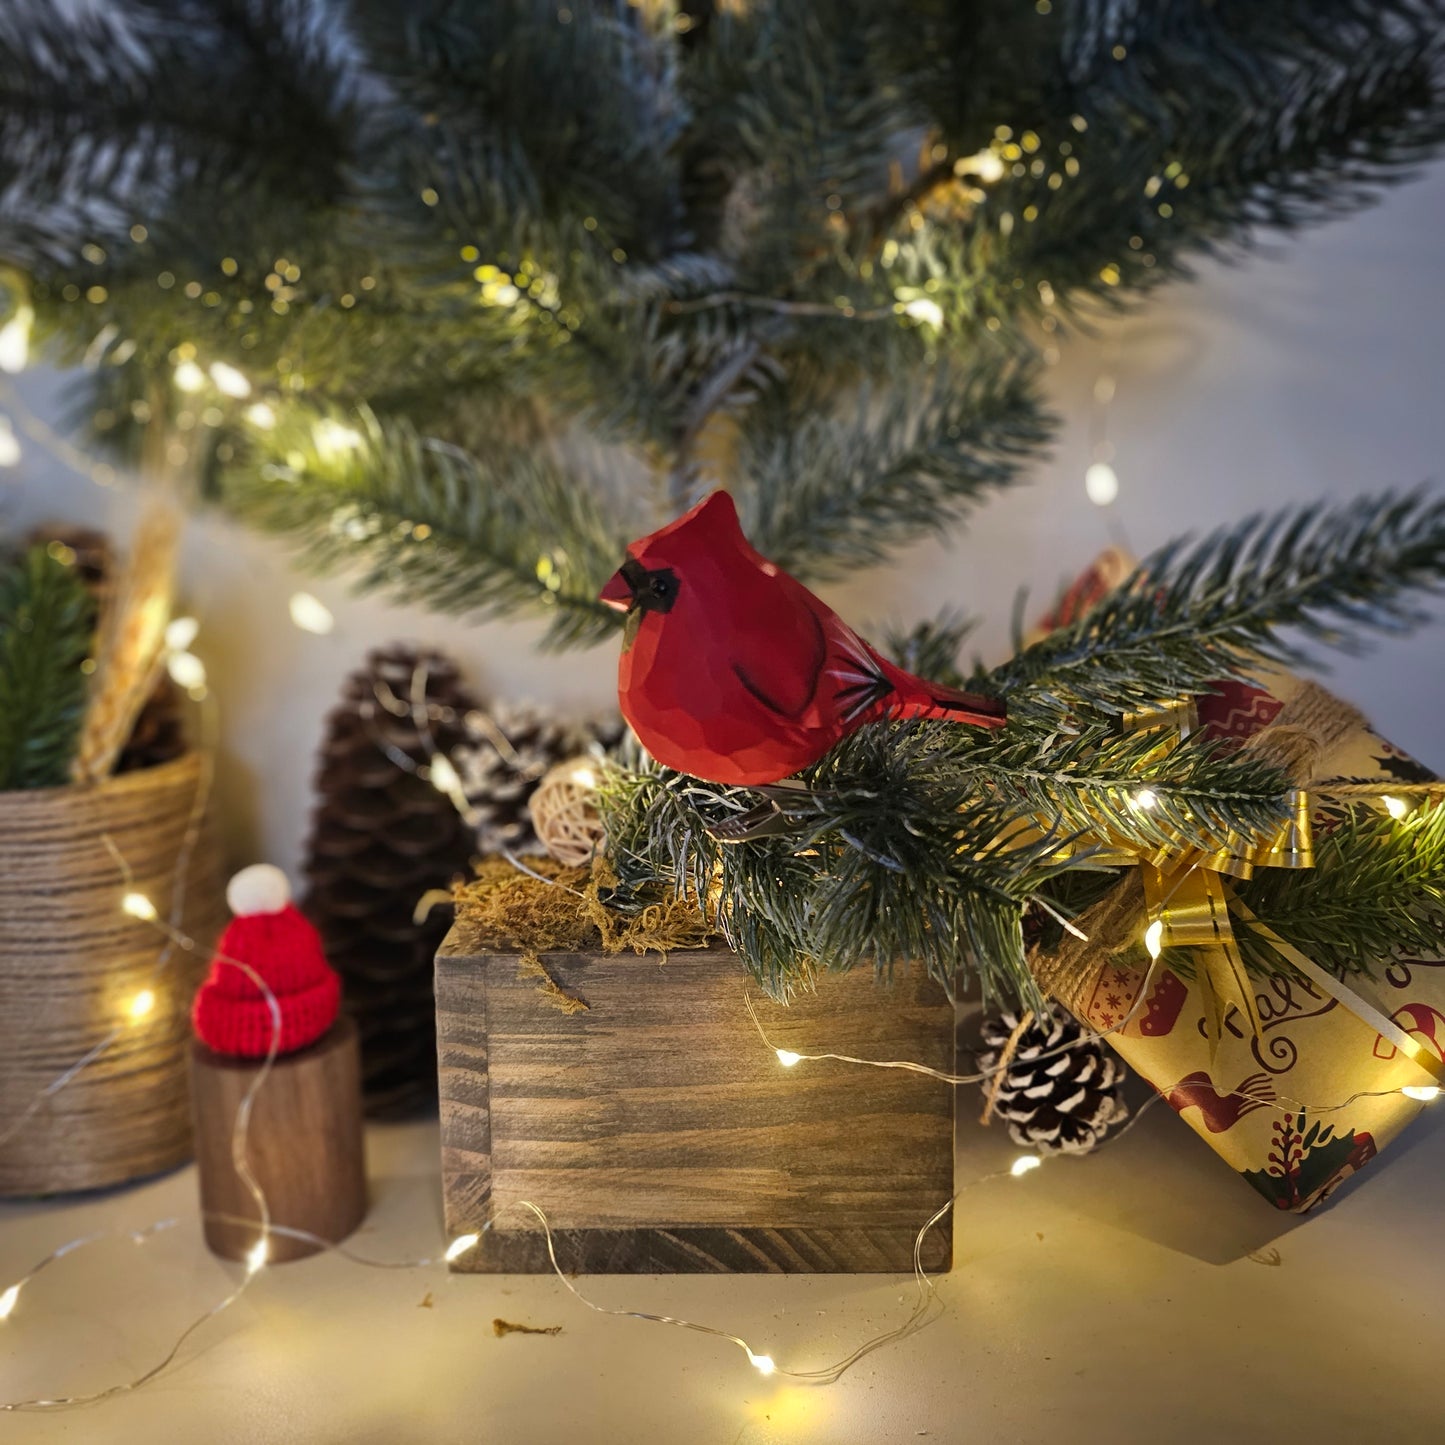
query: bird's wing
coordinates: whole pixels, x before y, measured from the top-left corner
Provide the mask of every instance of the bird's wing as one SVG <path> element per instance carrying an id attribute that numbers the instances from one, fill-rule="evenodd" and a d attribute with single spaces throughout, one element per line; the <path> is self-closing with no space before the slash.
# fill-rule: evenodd
<path id="1" fill-rule="evenodd" d="M 796 722 L 813 702 L 828 652 L 826 633 L 821 619 L 808 606 L 782 609 L 768 619 L 766 631 L 761 631 L 745 662 L 735 661 L 731 667 L 740 684 L 762 705 L 780 718 Z"/>

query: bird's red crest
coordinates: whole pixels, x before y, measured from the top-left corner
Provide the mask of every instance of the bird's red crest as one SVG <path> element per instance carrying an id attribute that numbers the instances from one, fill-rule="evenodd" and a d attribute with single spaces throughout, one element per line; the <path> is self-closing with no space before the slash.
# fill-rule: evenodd
<path id="1" fill-rule="evenodd" d="M 696 555 L 718 551 L 729 546 L 749 547 L 740 525 L 734 500 L 727 491 L 716 490 L 675 520 L 629 545 L 628 554 L 647 565 L 677 565 Z"/>

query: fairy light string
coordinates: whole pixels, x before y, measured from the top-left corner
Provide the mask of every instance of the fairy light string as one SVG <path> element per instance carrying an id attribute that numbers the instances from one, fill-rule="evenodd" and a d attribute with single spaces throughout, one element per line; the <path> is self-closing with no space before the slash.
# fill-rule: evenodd
<path id="1" fill-rule="evenodd" d="M 161 1358 L 138 1376 L 90 1393 L 0 1402 L 4 1412 L 47 1411 L 88 1405 L 143 1388 L 172 1366 L 191 1337 L 242 1297 L 267 1266 L 272 1237 L 298 1238 L 368 1268 L 411 1270 L 452 1264 L 467 1255 L 496 1224 L 495 1215 L 479 1232 L 457 1236 L 441 1255 L 413 1260 L 376 1260 L 316 1234 L 273 1220 L 265 1192 L 249 1164 L 249 1135 L 256 1101 L 274 1066 L 280 1041 L 281 1010 L 272 989 L 248 964 L 221 953 L 215 960 L 241 970 L 264 997 L 271 1020 L 270 1046 L 237 1110 L 231 1137 L 231 1161 L 258 1209 L 254 1219 L 219 1213 L 209 1217 L 258 1228 L 242 1277 L 232 1289 L 184 1327 Z M 1008 1167 L 977 1176 L 940 1205 L 919 1228 L 912 1248 L 916 1299 L 903 1323 L 870 1338 L 835 1363 L 807 1371 L 782 1366 L 742 1336 L 705 1322 L 599 1303 L 580 1290 L 557 1257 L 552 1229 L 543 1207 L 530 1200 L 512 1206 L 534 1218 L 544 1234 L 549 1262 L 559 1281 L 579 1304 L 597 1313 L 701 1333 L 737 1347 L 759 1373 L 804 1384 L 831 1385 L 868 1354 L 913 1336 L 942 1310 L 935 1283 L 921 1262 L 927 1236 L 967 1192 L 1001 1178 L 1019 1179 L 1049 1163 L 1083 1156 L 1022 1154 Z M 195 955 L 202 950 L 180 927 L 188 868 L 213 782 L 213 747 L 206 747 L 202 778 L 183 837 L 175 890 L 165 919 L 145 895 L 133 890 L 130 870 L 112 838 L 102 840 L 116 861 L 123 881 L 122 911 L 156 929 L 165 940 L 149 982 L 159 983 L 179 950 Z M 378 692 L 377 702 L 388 711 L 412 716 L 429 757 L 423 766 L 410 757 L 392 757 L 398 765 L 422 774 L 462 810 L 467 805 L 453 767 L 434 745 L 424 669 L 416 670 L 407 700 Z M 1006 1058 L 995 1069 L 968 1075 L 948 1073 L 910 1060 L 874 1060 L 833 1052 L 806 1053 L 774 1047 L 746 994 L 746 1008 L 763 1043 L 785 1068 L 826 1061 L 918 1073 L 951 1086 L 989 1082 L 1010 1067 Z M 8 1329 L 26 1288 L 49 1267 L 92 1245 L 122 1237 L 140 1246 L 183 1222 L 174 1216 L 148 1225 L 83 1235 L 58 1247 L 0 1292 L 0 1326 Z M 1419 1085 L 1381 1090 L 1359 1090 L 1336 1105 L 1311 1103 L 1271 1093 L 1268 1099 L 1243 1088 L 1219 1092 L 1283 1112 L 1291 1108 L 1321 1114 L 1343 1109 L 1360 1099 L 1401 1094 L 1422 1102 L 1439 1096 L 1437 1085 Z M 123 1022 L 42 1088 L 0 1137 L 0 1145 L 28 1124 L 44 1101 L 76 1078 L 125 1033 Z M 23 429 L 102 486 L 114 482 L 115 471 L 93 461 L 45 426 L 28 408 L 18 408 Z M 1397 819 L 1406 815 L 1409 800 L 1438 797 L 1442 783 L 1326 787 L 1318 791 L 1377 799 Z M 1142 990 L 1126 1015 L 1110 1028 L 1042 1052 L 1038 1058 L 1047 1059 L 1126 1028 L 1142 1007 L 1161 952 L 1159 934 L 1152 929 L 1144 936 L 1151 963 Z M 330 615 L 300 594 L 291 601 L 296 626 L 319 634 L 330 630 Z M 210 369 L 213 382 L 228 395 L 241 398 L 243 377 L 218 363 Z M 132 1023 L 149 1015 L 155 1003 L 153 986 L 135 994 L 126 1011 Z M 1110 1144 L 1123 1137 L 1168 1090 L 1160 1090 L 1109 1138 Z M 175 653 L 184 657 L 195 630 L 188 629 Z M 193 675 L 193 692 L 204 696 L 203 674 Z M 214 742 L 214 712 L 204 712 Z"/>
<path id="2" fill-rule="evenodd" d="M 457 1261 L 480 1242 L 481 1232 L 453 1239 L 440 1259 L 388 1262 L 367 1259 L 337 1244 L 272 1220 L 264 1192 L 248 1164 L 247 1145 L 253 1105 L 273 1065 L 280 1036 L 280 1006 L 265 981 L 243 962 L 222 954 L 219 961 L 242 969 L 265 998 L 272 1020 L 272 1037 L 267 1056 L 239 1107 L 232 1135 L 232 1160 L 257 1204 L 260 1227 L 241 1281 L 215 1304 L 189 1323 L 160 1360 L 137 1377 L 88 1394 L 43 1397 L 0 1403 L 0 1411 L 57 1410 L 91 1404 L 144 1387 L 171 1366 L 190 1337 L 241 1297 L 266 1266 L 269 1240 L 275 1234 L 304 1238 L 371 1268 L 418 1268 Z M 1001 1177 L 1019 1178 L 1059 1159 L 1083 1156 L 1022 1154 L 1007 1170 L 992 1171 L 971 1181 L 931 1214 L 916 1234 L 913 1255 L 917 1294 L 913 1308 L 901 1324 L 867 1340 L 839 1361 L 810 1371 L 780 1366 L 771 1354 L 757 1350 L 745 1337 L 704 1322 L 598 1303 L 576 1286 L 557 1258 L 554 1238 L 544 1209 L 533 1201 L 520 1201 L 515 1208 L 529 1212 L 544 1232 L 549 1261 L 556 1276 L 579 1303 L 598 1313 L 687 1330 L 720 1339 L 737 1347 L 760 1373 L 807 1384 L 830 1385 L 867 1354 L 910 1337 L 935 1317 L 936 1285 L 922 1265 L 922 1250 L 930 1231 L 953 1209 L 960 1194 Z M 119 1235 L 142 1243 L 177 1224 L 173 1219 L 142 1228 L 84 1236 L 59 1247 L 0 1293 L 0 1323 L 13 1316 L 25 1287 L 52 1264 L 86 1246 Z M 950 1084 L 980 1082 L 990 1074 L 950 1075 L 907 1060 L 871 1060 L 829 1052 L 808 1055 L 773 1047 L 748 999 L 747 1008 L 763 1041 L 783 1066 L 830 1060 L 860 1066 L 897 1068 L 928 1075 Z M 120 906 L 160 931 L 174 948 L 199 953 L 197 942 L 161 916 L 143 896 L 127 891 Z M 1403 1089 L 1361 1091 L 1342 1104 L 1326 1106 L 1290 1101 L 1317 1114 L 1344 1107 L 1355 1098 L 1404 1093 L 1413 1098 L 1427 1097 L 1424 1085 Z M 1110 1136 L 1113 1143 L 1129 1131 L 1166 1089 L 1147 1102 L 1129 1122 Z M 1284 1101 L 1275 1097 L 1257 1101 L 1278 1109 Z M 1227 1091 L 1246 1100 L 1256 1098 L 1248 1090 Z M 1157 937 L 1149 951 L 1157 963 Z M 495 1216 L 481 1231 L 495 1228 Z"/>

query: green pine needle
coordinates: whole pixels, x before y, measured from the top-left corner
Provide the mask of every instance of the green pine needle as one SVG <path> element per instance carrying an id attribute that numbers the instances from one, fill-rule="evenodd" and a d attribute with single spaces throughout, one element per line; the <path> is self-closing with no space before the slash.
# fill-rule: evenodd
<path id="1" fill-rule="evenodd" d="M 1298 664 L 1305 655 L 1290 633 L 1348 650 L 1369 630 L 1400 633 L 1422 622 L 1416 596 L 1438 591 L 1445 582 L 1445 499 L 1421 492 L 1365 498 L 1333 507 L 1317 504 L 1252 518 L 1193 543 L 1175 542 L 1146 559 L 1127 582 L 1078 621 L 1049 635 L 989 674 L 986 686 L 1007 696 L 1012 715 L 1060 716 L 1081 708 L 1113 714 L 1156 707 L 1161 701 L 1204 691 L 1214 680 L 1247 675 L 1260 656 Z"/>
<path id="2" fill-rule="evenodd" d="M 72 568 L 50 557 L 44 547 L 34 547 L 21 558 L 0 567 L 0 791 L 60 786 L 67 781 L 85 708 L 87 682 L 81 668 L 93 641 L 94 601 Z"/>
<path id="3" fill-rule="evenodd" d="M 1336 974 L 1377 973 L 1396 955 L 1434 960 L 1445 956 L 1445 802 L 1423 803 L 1400 821 L 1364 805 L 1337 814 L 1335 827 L 1317 833 L 1314 868 L 1306 870 L 1263 869 L 1236 890 L 1259 921 L 1324 968 Z M 1284 964 L 1279 955 L 1247 924 L 1237 924 L 1236 933 L 1247 963 L 1261 971 L 1278 972 Z"/>
<path id="4" fill-rule="evenodd" d="M 543 646 L 559 647 L 598 640 L 616 631 L 617 615 L 597 601 L 597 594 L 624 555 L 624 542 L 604 521 L 589 497 L 539 452 L 495 445 L 484 459 L 418 433 L 403 422 L 384 423 L 367 413 L 344 420 L 328 415 L 278 428 L 226 500 L 252 522 L 288 537 L 300 550 L 303 564 L 321 571 L 348 570 L 357 586 L 453 613 L 487 618 L 531 611 L 550 620 Z"/>

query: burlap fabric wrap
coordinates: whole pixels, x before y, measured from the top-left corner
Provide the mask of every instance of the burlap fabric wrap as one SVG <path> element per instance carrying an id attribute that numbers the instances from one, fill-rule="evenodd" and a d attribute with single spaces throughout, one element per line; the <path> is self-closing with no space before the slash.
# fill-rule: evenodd
<path id="1" fill-rule="evenodd" d="M 191 1148 L 186 1060 L 190 1003 L 207 955 L 227 916 L 218 853 L 211 831 L 198 817 L 206 764 L 194 752 L 170 763 L 112 778 L 96 786 L 0 793 L 0 1195 L 38 1195 L 112 1185 L 174 1167 L 189 1158 Z M 129 889 L 149 897 L 164 920 L 179 907 L 179 925 L 199 946 L 198 956 L 175 948 L 164 968 L 156 969 L 165 943 L 153 926 L 125 915 L 120 902 Z M 44 1091 L 113 1032 L 116 1036 L 95 1059 L 60 1088 Z M 131 1017 L 131 1005 L 146 988 L 154 991 L 154 1007 L 140 1019 Z"/>

